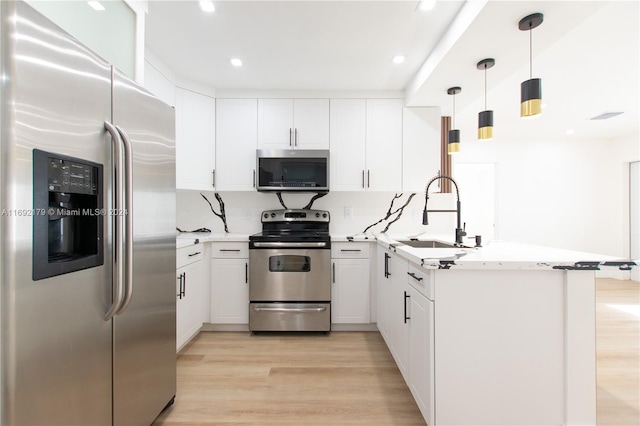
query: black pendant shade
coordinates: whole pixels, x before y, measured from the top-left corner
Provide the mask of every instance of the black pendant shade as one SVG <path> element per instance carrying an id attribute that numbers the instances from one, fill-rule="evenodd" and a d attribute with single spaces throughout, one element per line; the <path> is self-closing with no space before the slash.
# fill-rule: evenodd
<path id="1" fill-rule="evenodd" d="M 493 111 L 487 109 L 487 75 L 486 71 L 495 65 L 495 59 L 491 58 L 486 58 L 477 63 L 477 69 L 484 71 L 485 89 L 484 87 L 485 97 L 485 110 L 480 112 L 478 115 L 478 139 L 483 140 L 489 140 L 493 138 L 493 126 L 494 122 L 493 117 Z"/>
<path id="2" fill-rule="evenodd" d="M 456 129 L 452 129 L 454 130 L 449 130 L 448 135 L 448 154 L 451 154 L 456 153 L 460 151 L 460 130 Z"/>
<path id="3" fill-rule="evenodd" d="M 485 140 L 489 140 L 493 138 L 493 126 L 494 122 L 493 117 L 493 110 L 487 110 L 481 111 L 478 115 L 478 139 Z"/>
<path id="4" fill-rule="evenodd" d="M 529 117 L 541 114 L 542 94 L 542 86 L 541 79 L 536 78 L 525 81 L 521 83 L 521 117 Z"/>
<path id="5" fill-rule="evenodd" d="M 460 130 L 456 129 L 451 129 L 448 133 L 448 139 L 447 150 L 449 155 L 456 153 L 460 151 Z M 461 87 L 452 87 L 447 90 L 447 94 L 453 96 L 453 106 L 452 123 L 452 127 L 455 127 L 455 95 L 461 92 Z"/>
<path id="6" fill-rule="evenodd" d="M 523 118 L 534 117 L 541 114 L 542 104 L 542 92 L 541 79 L 532 77 L 532 30 L 542 24 L 544 17 L 542 13 L 534 13 L 521 19 L 518 26 L 521 31 L 529 31 L 530 45 L 529 49 L 530 57 L 530 79 L 521 83 L 521 111 L 520 116 Z"/>

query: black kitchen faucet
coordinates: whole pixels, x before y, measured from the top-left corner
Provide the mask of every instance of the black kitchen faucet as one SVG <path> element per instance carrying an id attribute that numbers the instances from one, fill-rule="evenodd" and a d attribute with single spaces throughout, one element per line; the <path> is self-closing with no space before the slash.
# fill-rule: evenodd
<path id="1" fill-rule="evenodd" d="M 423 212 L 423 216 L 422 225 L 428 225 L 428 212 L 455 212 L 457 215 L 457 226 L 455 230 L 455 241 L 456 245 L 462 245 L 462 238 L 466 235 L 466 231 L 461 226 L 461 205 L 459 191 L 457 183 L 452 177 L 445 175 L 437 175 L 430 180 L 427 185 L 425 191 L 425 204 Z M 456 192 L 457 200 L 456 210 L 428 210 L 427 205 L 429 197 L 429 186 L 438 179 L 448 179 L 454 184 Z"/>

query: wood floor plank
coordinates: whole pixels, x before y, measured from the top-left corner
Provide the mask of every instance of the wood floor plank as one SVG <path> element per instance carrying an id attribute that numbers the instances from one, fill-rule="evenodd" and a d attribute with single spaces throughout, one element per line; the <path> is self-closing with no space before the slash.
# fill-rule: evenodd
<path id="1" fill-rule="evenodd" d="M 636 282 L 611 279 L 598 279 L 596 285 L 596 336 L 597 358 L 597 419 L 598 425 L 616 426 L 640 426 L 640 316 L 618 309 L 622 307 L 633 307 L 640 308 L 640 284 Z"/>
<path id="2" fill-rule="evenodd" d="M 178 388 L 175 404 L 157 418 L 156 425 L 199 425 L 222 426 L 290 425 L 331 426 L 338 425 L 403 426 L 426 425 L 392 357 L 378 332 L 332 332 L 328 334 L 302 333 L 279 333 L 203 332 L 185 347 L 178 356 Z M 610 426 L 625 426 L 640 425 L 640 318 L 616 308 L 620 305 L 640 307 L 640 284 L 610 279 L 598 279 L 596 289 L 597 395 L 597 425 Z"/>

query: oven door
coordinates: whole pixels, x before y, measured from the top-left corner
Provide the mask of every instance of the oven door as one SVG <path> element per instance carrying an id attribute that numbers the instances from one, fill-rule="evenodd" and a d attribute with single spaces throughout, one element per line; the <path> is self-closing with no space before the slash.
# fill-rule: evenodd
<path id="1" fill-rule="evenodd" d="M 330 249 L 294 248 L 284 248 L 254 248 L 249 251 L 249 262 L 250 274 L 249 297 L 251 302 L 286 302 L 331 301 L 330 262 Z"/>

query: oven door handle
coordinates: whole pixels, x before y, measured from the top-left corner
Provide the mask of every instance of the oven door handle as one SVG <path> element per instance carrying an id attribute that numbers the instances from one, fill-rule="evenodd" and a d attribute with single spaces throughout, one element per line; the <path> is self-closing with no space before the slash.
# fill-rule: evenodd
<path id="1" fill-rule="evenodd" d="M 268 307 L 253 307 L 254 311 L 259 312 L 317 312 L 323 312 L 327 310 L 326 305 L 321 307 L 309 308 L 290 308 Z"/>
<path id="2" fill-rule="evenodd" d="M 328 246 L 327 242 L 254 242 L 253 246 L 257 248 L 320 248 Z"/>

